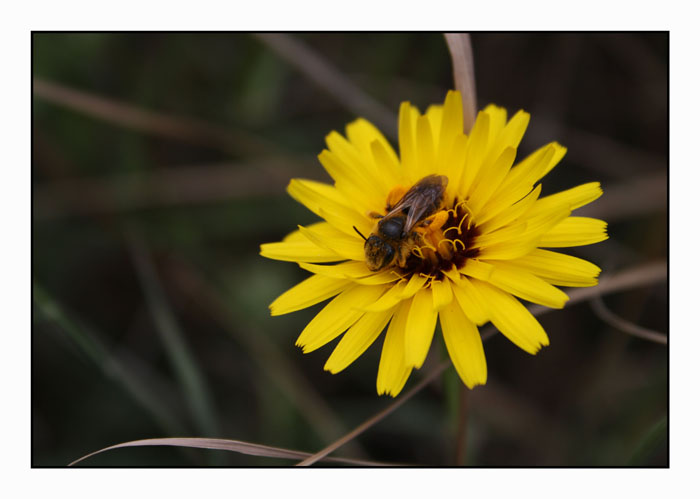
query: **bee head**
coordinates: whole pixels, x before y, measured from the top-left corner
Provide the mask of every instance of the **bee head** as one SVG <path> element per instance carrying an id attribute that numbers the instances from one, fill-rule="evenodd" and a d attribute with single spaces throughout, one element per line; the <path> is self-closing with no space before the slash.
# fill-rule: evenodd
<path id="1" fill-rule="evenodd" d="M 390 244 L 379 237 L 375 235 L 371 235 L 366 241 L 364 246 L 367 266 L 372 271 L 377 271 L 387 266 L 394 260 L 395 250 Z"/>

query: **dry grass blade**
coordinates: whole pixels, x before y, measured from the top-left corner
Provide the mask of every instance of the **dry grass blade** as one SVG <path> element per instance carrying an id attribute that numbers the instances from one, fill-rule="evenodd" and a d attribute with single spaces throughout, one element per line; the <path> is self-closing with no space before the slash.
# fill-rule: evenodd
<path id="1" fill-rule="evenodd" d="M 74 89 L 38 78 L 34 78 L 32 87 L 34 96 L 81 113 L 129 128 L 156 135 L 177 139 L 196 144 L 214 147 L 231 154 L 271 152 L 277 147 L 257 137 L 240 131 L 234 133 L 230 129 L 213 125 L 197 120 L 149 111 L 126 103 Z"/>
<path id="2" fill-rule="evenodd" d="M 322 176 L 287 161 L 272 158 L 253 162 L 237 163 L 202 164 L 172 168 L 159 168 L 146 172 L 132 173 L 95 177 L 75 178 L 38 184 L 33 187 L 32 205 L 34 219 L 53 220 L 76 215 L 87 215 L 99 213 L 124 213 L 145 208 L 219 202 L 233 199 L 272 195 L 280 193 L 292 177 L 302 177 L 322 181 Z"/>
<path id="3" fill-rule="evenodd" d="M 185 425 L 180 419 L 166 395 L 166 384 L 155 379 L 153 373 L 147 376 L 143 366 L 136 363 L 136 359 L 127 359 L 117 353 L 115 348 L 109 348 L 101 339 L 102 335 L 84 326 L 72 317 L 39 285 L 35 283 L 32 290 L 33 300 L 41 313 L 49 320 L 59 326 L 78 347 L 101 371 L 105 376 L 124 389 L 134 400 L 137 404 L 150 414 L 154 421 L 167 433 L 180 433 L 184 431 Z"/>
<path id="4" fill-rule="evenodd" d="M 613 313 L 605 304 L 599 295 L 591 300 L 591 306 L 596 315 L 603 321 L 625 333 L 660 344 L 667 345 L 668 340 L 666 335 L 650 329 L 645 328 L 624 319 Z"/>
<path id="5" fill-rule="evenodd" d="M 667 262 L 653 262 L 620 272 L 602 281 L 597 287 L 577 289 L 569 294 L 570 298 L 568 305 L 584 301 L 593 297 L 663 281 L 667 279 Z M 387 407 L 363 423 L 346 435 L 317 453 L 298 463 L 299 466 L 308 466 L 318 461 L 348 442 L 355 438 L 390 414 L 421 390 L 451 365 L 451 361 L 445 361 L 428 374 L 422 381 L 405 394 L 394 401 Z M 498 332 L 492 325 L 481 331 L 482 342 L 490 339 Z M 528 308 L 534 316 L 539 316 L 554 310 L 543 306 L 532 306 Z"/>
<path id="6" fill-rule="evenodd" d="M 397 138 L 397 116 L 353 83 L 341 72 L 315 51 L 296 37 L 280 33 L 266 33 L 253 35 L 264 43 L 278 55 L 301 71 L 307 77 L 332 96 L 344 107 L 353 114 L 364 117 L 375 124 L 386 134 L 395 139 Z"/>
<path id="7" fill-rule="evenodd" d="M 471 42 L 469 34 L 463 33 L 448 33 L 444 34 L 450 53 L 452 59 L 454 79 L 456 88 L 461 92 L 463 103 L 464 123 L 465 133 L 469 133 L 476 118 L 477 110 L 475 75 Z"/>
<path id="8" fill-rule="evenodd" d="M 104 452 L 120 448 L 151 446 L 171 446 L 231 451 L 253 456 L 286 459 L 299 459 L 310 455 L 309 453 L 236 440 L 208 438 L 184 437 L 180 438 L 160 438 L 137 440 L 118 444 L 104 448 L 86 455 L 70 463 L 69 466 L 73 466 L 91 457 Z M 391 466 L 392 464 L 356 459 L 329 457 L 325 461 L 336 463 L 340 463 L 358 466 Z"/>
<path id="9" fill-rule="evenodd" d="M 152 317 L 166 354 L 180 386 L 198 432 L 214 436 L 220 432 L 212 395 L 205 377 L 198 363 L 192 354 L 186 340 L 186 335 L 182 330 L 166 297 L 145 244 L 135 231 L 130 229 L 126 233 L 126 242 L 143 291 L 147 307 Z"/>

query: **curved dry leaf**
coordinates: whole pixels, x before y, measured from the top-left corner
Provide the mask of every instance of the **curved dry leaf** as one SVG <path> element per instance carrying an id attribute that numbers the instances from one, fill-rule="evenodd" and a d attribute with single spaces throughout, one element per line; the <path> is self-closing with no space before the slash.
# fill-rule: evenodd
<path id="1" fill-rule="evenodd" d="M 104 448 L 86 455 L 70 463 L 69 466 L 73 466 L 91 457 L 104 452 L 115 449 L 129 447 L 158 446 L 170 446 L 209 449 L 230 451 L 253 456 L 287 459 L 302 459 L 312 455 L 309 453 L 236 440 L 209 438 L 187 437 L 179 437 L 177 438 L 159 438 L 138 440 L 121 443 Z M 329 457 L 324 459 L 329 462 L 346 464 L 358 466 L 392 466 L 392 464 L 347 458 Z"/>

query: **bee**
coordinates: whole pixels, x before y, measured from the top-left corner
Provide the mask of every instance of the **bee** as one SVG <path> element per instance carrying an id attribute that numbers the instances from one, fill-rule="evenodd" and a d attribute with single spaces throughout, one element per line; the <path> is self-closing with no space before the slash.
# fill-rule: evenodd
<path id="1" fill-rule="evenodd" d="M 448 181 L 447 176 L 437 175 L 429 175 L 420 180 L 408 190 L 394 206 L 387 205 L 387 214 L 383 216 L 375 213 L 370 215 L 379 218 L 375 229 L 368 239 L 361 235 L 365 241 L 364 247 L 367 266 L 372 271 L 377 271 L 396 264 L 400 267 L 405 266 L 406 260 L 411 253 L 412 248 L 418 244 L 420 235 L 414 229 L 431 223 L 427 219 L 437 211 L 441 204 Z"/>

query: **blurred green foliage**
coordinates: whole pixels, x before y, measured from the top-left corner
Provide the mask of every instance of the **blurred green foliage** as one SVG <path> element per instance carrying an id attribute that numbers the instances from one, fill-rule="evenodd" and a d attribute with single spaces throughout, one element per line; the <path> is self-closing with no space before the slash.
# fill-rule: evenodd
<path id="1" fill-rule="evenodd" d="M 258 256 L 259 243 L 275 241 L 315 217 L 288 197 L 283 189 L 291 176 L 328 179 L 314 157 L 324 148 L 324 136 L 356 116 L 251 35 L 240 33 L 33 33 L 33 77 L 163 115 L 198 120 L 236 135 L 239 147 L 225 150 L 127 127 L 36 95 L 33 99 L 33 189 L 32 260 L 34 287 L 32 349 L 32 465 L 60 467 L 87 453 L 122 441 L 169 436 L 221 437 L 314 452 L 385 407 L 390 400 L 376 396 L 375 383 L 381 340 L 344 372 L 333 376 L 321 369 L 333 346 L 303 356 L 293 341 L 319 307 L 271 319 L 266 305 L 306 275 L 292 263 L 268 261 Z M 469 393 L 466 465 L 667 466 L 668 348 L 633 338 L 601 322 L 584 303 L 542 317 L 552 345 L 532 358 L 499 336 L 486 343 L 489 383 Z M 569 146 L 569 155 L 544 182 L 545 193 L 600 179 L 605 189 L 664 173 L 667 167 L 668 35 L 663 33 L 594 34 L 473 34 L 479 105 L 495 102 L 513 111 L 523 107 L 533 115 L 522 149 L 526 153 L 552 139 Z M 406 99 L 422 107 L 441 101 L 452 84 L 450 57 L 438 33 L 356 34 L 293 34 L 391 111 Z M 339 453 L 382 461 L 427 465 L 454 465 L 460 383 L 451 371 Z M 598 263 L 607 272 L 667 256 L 667 215 L 662 207 L 611 222 L 609 242 L 570 251 Z M 116 450 L 85 461 L 86 466 L 284 465 L 289 462 L 211 451 L 147 448 Z M 665 284 L 605 297 L 606 304 L 625 319 L 667 334 L 668 298 Z M 438 334 L 424 372 L 445 354 Z M 194 410 L 192 387 L 202 382 L 208 395 Z M 144 257 L 154 270 L 144 282 L 135 264 Z M 221 193 L 221 170 L 235 190 Z M 130 249 L 129 234 L 137 234 L 137 257 Z M 167 341 L 175 341 L 184 352 L 173 354 Z M 421 377 L 414 372 L 409 387 Z"/>

